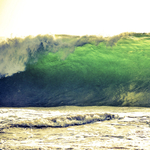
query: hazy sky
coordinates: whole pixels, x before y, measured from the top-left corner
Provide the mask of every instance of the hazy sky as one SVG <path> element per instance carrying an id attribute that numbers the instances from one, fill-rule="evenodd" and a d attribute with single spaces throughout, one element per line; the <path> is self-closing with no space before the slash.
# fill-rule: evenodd
<path id="1" fill-rule="evenodd" d="M 11 36 L 22 36 L 42 34 L 60 34 L 83 35 L 96 35 L 100 34 L 105 36 L 106 35 L 113 35 L 118 34 L 122 32 L 150 32 L 150 15 L 149 0 L 0 0 L 0 36 L 10 37 Z"/>

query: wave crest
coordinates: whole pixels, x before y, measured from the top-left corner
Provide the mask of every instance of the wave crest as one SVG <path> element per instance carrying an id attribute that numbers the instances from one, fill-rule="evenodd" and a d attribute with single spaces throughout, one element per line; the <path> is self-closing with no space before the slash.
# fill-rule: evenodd
<path id="1" fill-rule="evenodd" d="M 118 116 L 113 114 L 105 113 L 92 113 L 74 114 L 70 114 L 66 113 L 66 114 L 56 112 L 44 111 L 38 112 L 40 111 L 26 110 L 23 111 L 18 109 L 17 110 L 13 109 L 14 110 L 7 110 L 9 111 L 3 110 L 1 110 L 0 122 L 1 122 L 0 130 L 7 128 L 14 127 L 22 127 L 27 128 L 25 127 L 34 128 L 51 127 L 56 128 L 72 126 L 81 125 L 92 123 L 99 121 L 102 121 L 114 119 L 118 118 Z M 15 116 L 14 114 L 15 112 Z"/>

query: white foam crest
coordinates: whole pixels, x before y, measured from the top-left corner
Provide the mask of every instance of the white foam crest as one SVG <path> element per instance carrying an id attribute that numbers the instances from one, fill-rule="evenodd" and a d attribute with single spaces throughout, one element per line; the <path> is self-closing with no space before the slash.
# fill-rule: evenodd
<path id="1" fill-rule="evenodd" d="M 14 109 L 6 111 L 2 109 L 1 108 L 0 122 L 4 125 L 12 127 L 18 126 L 19 127 L 39 127 L 37 128 L 46 127 L 65 127 L 70 126 L 79 125 L 96 122 L 97 121 L 102 121 L 106 120 L 113 119 L 117 117 L 112 114 L 102 113 L 85 113 L 81 114 L 75 113 L 70 114 L 68 113 L 62 113 L 58 111 L 42 111 L 28 110 Z"/>
<path id="2" fill-rule="evenodd" d="M 0 43 L 0 78 L 3 76 L 7 77 L 19 72 L 25 71 L 26 67 L 26 64 L 29 60 L 32 55 L 32 57 L 34 56 L 35 61 L 36 59 L 35 52 L 36 52 L 40 45 L 42 41 L 43 43 L 44 49 L 47 45 L 46 43 L 45 45 L 45 41 L 44 37 L 43 39 L 39 36 L 38 36 L 34 38 L 30 36 L 29 36 L 24 39 L 19 38 L 9 39 L 8 39 L 4 42 Z"/>

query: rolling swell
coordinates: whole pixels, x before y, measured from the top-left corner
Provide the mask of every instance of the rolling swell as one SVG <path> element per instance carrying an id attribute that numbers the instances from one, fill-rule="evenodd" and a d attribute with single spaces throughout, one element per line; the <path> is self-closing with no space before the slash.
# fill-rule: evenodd
<path id="1" fill-rule="evenodd" d="M 27 110 L 19 109 L 1 109 L 0 112 L 1 112 L 0 119 L 0 123 L 1 123 L 0 127 L 0 131 L 2 131 L 4 129 L 14 127 L 33 128 L 38 128 L 49 127 L 58 128 L 71 126 L 82 125 L 92 123 L 99 121 L 102 121 L 116 119 L 119 117 L 117 115 L 105 113 L 83 113 L 77 114 L 61 113 L 49 111 L 39 111 L 31 110 L 25 109 Z"/>
<path id="2" fill-rule="evenodd" d="M 81 37 L 75 36 L 57 35 L 55 38 L 49 35 L 43 36 L 38 36 L 34 38 L 30 37 L 26 37 L 25 39 L 10 39 L 6 42 L 1 43 L 0 48 L 1 55 L 0 76 L 1 76 L 0 83 L 0 106 L 20 107 L 23 106 L 42 106 L 47 107 L 51 106 L 74 105 L 82 106 L 89 105 L 100 105 L 123 106 L 150 106 L 149 96 L 150 98 L 150 70 L 149 72 L 150 64 L 150 54 L 149 47 L 150 49 L 149 34 L 142 34 L 128 33 L 112 37 L 107 38 L 91 36 L 85 36 Z"/>

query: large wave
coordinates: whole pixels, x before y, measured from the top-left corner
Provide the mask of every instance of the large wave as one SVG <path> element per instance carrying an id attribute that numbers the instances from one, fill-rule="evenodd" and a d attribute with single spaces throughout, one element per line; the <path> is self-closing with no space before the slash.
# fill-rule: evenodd
<path id="1" fill-rule="evenodd" d="M 30 36 L 23 39 L 19 38 L 9 39 L 0 44 L 0 77 L 1 75 L 0 84 L 0 106 L 50 106 L 73 105 L 102 105 L 125 106 L 150 106 L 149 98 L 150 94 L 150 62 L 149 60 L 150 54 L 149 50 L 150 44 L 149 40 L 150 34 L 124 33 L 113 37 L 105 37 L 107 38 L 92 36 L 85 36 L 81 37 L 77 36 L 61 35 L 57 35 L 53 36 L 49 35 L 33 37 Z"/>

